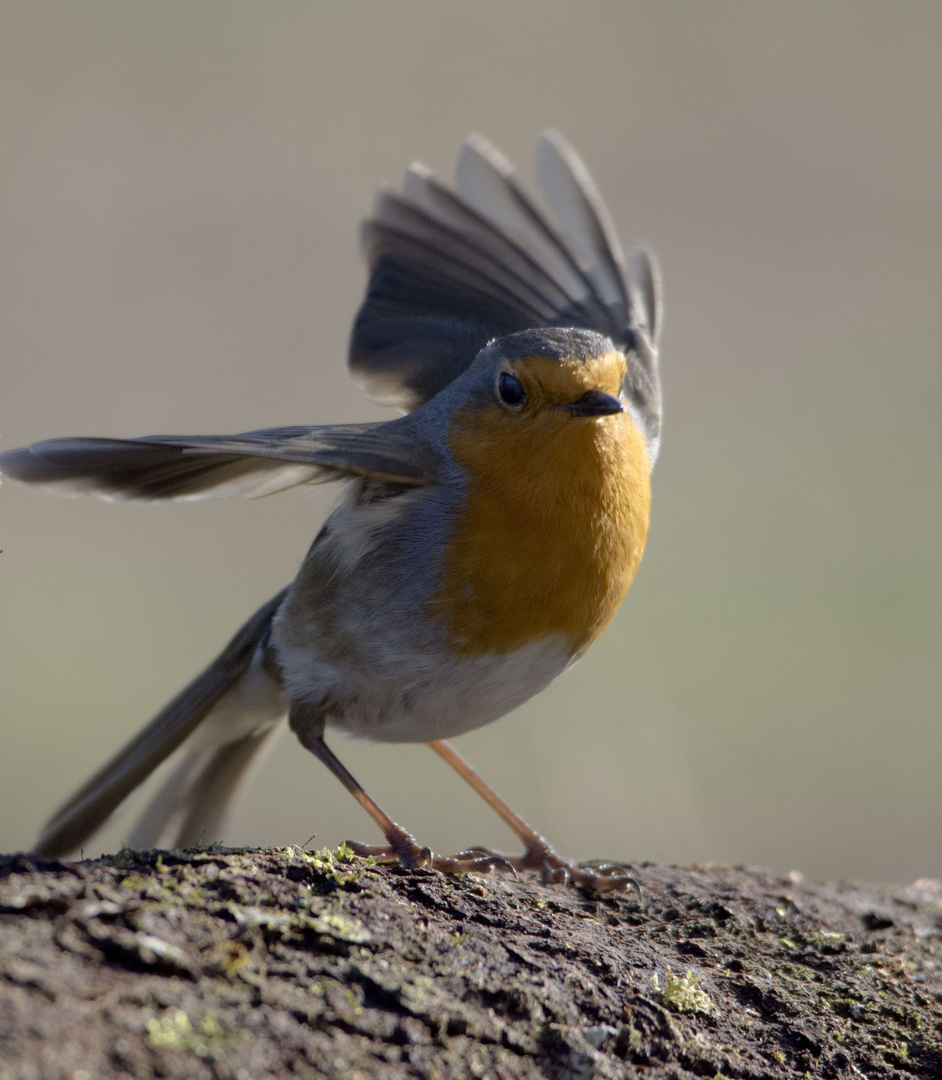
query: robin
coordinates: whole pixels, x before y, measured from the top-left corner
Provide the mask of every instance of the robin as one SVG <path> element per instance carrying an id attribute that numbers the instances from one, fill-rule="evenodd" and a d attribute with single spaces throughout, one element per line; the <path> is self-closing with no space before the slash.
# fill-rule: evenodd
<path id="1" fill-rule="evenodd" d="M 457 193 L 416 164 L 407 171 L 402 193 L 382 190 L 362 231 L 370 281 L 352 330 L 348 367 L 368 395 L 406 411 L 389 422 L 276 428 L 231 436 L 51 439 L 0 456 L 7 475 L 57 489 L 139 501 L 267 494 L 304 483 L 346 480 L 346 493 L 315 539 L 294 582 L 255 613 L 214 661 L 56 813 L 36 843 L 35 853 L 53 858 L 76 850 L 155 769 L 173 754 L 173 770 L 130 839 L 132 846 L 186 846 L 218 836 L 225 814 L 252 765 L 287 723 L 299 739 L 358 800 L 386 837 L 384 846 L 350 845 L 357 854 L 448 872 L 537 868 L 546 878 L 596 890 L 623 890 L 634 882 L 621 867 L 580 868 L 565 861 L 491 790 L 445 740 L 500 718 L 543 689 L 588 649 L 623 601 L 641 560 L 649 520 L 650 474 L 659 447 L 660 405 L 657 356 L 661 303 L 657 260 L 642 246 L 623 256 L 611 219 L 583 163 L 557 133 L 540 139 L 536 173 L 556 223 L 526 194 L 509 163 L 481 137 L 468 138 L 459 157 Z M 524 843 L 524 855 L 511 858 L 476 847 L 452 857 L 436 856 L 395 823 L 355 780 L 324 741 L 325 727 L 380 742 L 426 742 L 480 794 Z"/>

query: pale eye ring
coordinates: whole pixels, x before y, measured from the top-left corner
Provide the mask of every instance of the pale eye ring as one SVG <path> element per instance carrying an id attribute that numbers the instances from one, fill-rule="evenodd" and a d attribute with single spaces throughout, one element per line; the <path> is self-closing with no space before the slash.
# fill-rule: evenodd
<path id="1" fill-rule="evenodd" d="M 498 394 L 501 401 L 506 405 L 512 407 L 519 407 L 525 399 L 526 393 L 521 383 L 514 376 L 507 372 L 502 372 L 498 380 Z"/>

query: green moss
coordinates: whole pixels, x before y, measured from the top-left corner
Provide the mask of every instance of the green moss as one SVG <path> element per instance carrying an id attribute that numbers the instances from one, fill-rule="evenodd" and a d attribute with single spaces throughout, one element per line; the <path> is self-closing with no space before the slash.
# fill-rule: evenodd
<path id="1" fill-rule="evenodd" d="M 143 892 L 152 884 L 153 879 L 134 873 L 130 873 L 118 883 L 119 887 L 129 889 L 138 892 Z"/>
<path id="2" fill-rule="evenodd" d="M 296 848 L 284 849 L 285 857 L 292 859 L 300 857 L 313 868 L 341 887 L 349 886 L 358 882 L 364 872 L 379 864 L 379 859 L 373 856 L 365 857 L 358 856 L 342 843 L 337 849 L 325 849 L 315 852 L 307 852 Z"/>
<path id="3" fill-rule="evenodd" d="M 328 913 L 314 917 L 310 921 L 311 928 L 316 932 L 338 941 L 362 945 L 372 940 L 372 934 L 358 921 L 338 914 Z"/>
<path id="4" fill-rule="evenodd" d="M 705 991 L 699 989 L 699 984 L 702 980 L 702 976 L 696 975 L 689 971 L 682 977 L 675 976 L 668 966 L 665 971 L 665 983 L 662 989 L 657 972 L 652 977 L 652 984 L 662 1005 L 677 1012 L 700 1012 L 706 1014 L 712 1010 L 714 1004 Z"/>
<path id="5" fill-rule="evenodd" d="M 191 1053 L 201 1058 L 213 1058 L 218 1050 L 248 1037 L 248 1033 L 241 1031 L 224 1033 L 212 1011 L 206 1011 L 196 1026 L 182 1009 L 172 1009 L 161 1017 L 151 1019 L 147 1022 L 148 1040 L 151 1046 L 169 1048 Z"/>

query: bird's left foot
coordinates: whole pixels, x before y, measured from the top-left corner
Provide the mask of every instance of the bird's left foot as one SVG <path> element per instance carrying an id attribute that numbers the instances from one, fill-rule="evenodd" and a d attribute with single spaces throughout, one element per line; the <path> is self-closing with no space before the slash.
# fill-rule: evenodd
<path id="1" fill-rule="evenodd" d="M 639 903 L 643 898 L 640 883 L 622 865 L 605 863 L 589 868 L 580 867 L 560 857 L 548 842 L 541 838 L 535 843 L 531 844 L 522 856 L 506 856 L 482 847 L 476 847 L 462 854 L 505 859 L 515 870 L 538 870 L 543 884 L 564 884 L 573 886 L 590 893 L 624 893 L 630 890 L 636 893 Z"/>

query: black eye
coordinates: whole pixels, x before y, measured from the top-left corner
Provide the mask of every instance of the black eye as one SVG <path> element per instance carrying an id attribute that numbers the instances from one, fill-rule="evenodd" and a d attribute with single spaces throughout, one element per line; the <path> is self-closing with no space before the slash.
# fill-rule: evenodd
<path id="1" fill-rule="evenodd" d="M 510 374 L 505 372 L 500 375 L 498 385 L 498 390 L 501 401 L 505 404 L 513 407 L 518 406 L 523 402 L 526 395 L 524 389 L 519 381 L 515 377 Z"/>

